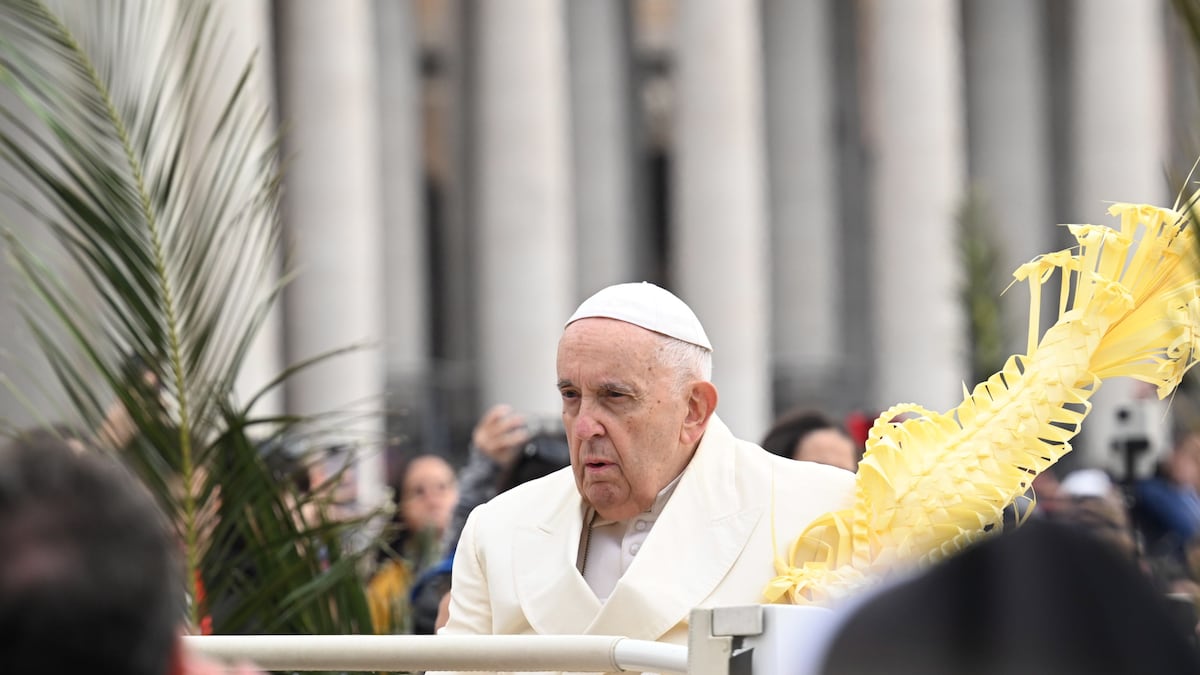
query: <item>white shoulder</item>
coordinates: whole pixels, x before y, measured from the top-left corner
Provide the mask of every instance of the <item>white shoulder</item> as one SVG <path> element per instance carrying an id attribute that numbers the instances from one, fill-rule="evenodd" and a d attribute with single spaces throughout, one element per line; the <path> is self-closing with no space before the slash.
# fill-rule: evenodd
<path id="1" fill-rule="evenodd" d="M 522 512 L 532 507 L 538 508 L 538 512 L 543 512 L 547 504 L 552 504 L 570 496 L 576 489 L 573 474 L 569 466 L 552 473 L 517 486 L 497 495 L 483 506 L 487 506 L 489 511 L 499 514 L 510 515 Z"/>

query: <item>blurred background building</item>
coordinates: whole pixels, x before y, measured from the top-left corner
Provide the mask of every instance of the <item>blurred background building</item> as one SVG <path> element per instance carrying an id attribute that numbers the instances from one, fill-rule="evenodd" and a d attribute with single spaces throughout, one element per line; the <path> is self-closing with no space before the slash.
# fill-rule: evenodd
<path id="1" fill-rule="evenodd" d="M 295 274 L 245 377 L 260 385 L 289 363 L 351 344 L 369 345 L 303 374 L 264 406 L 309 413 L 357 403 L 396 455 L 423 449 L 461 458 L 472 425 L 485 407 L 502 401 L 539 418 L 558 416 L 554 356 L 563 321 L 580 300 L 609 283 L 646 279 L 669 288 L 694 307 L 714 343 L 720 415 L 741 438 L 760 439 L 776 413 L 807 404 L 840 416 L 910 401 L 943 411 L 1026 344 L 1028 292 L 1018 285 L 1001 297 L 1019 263 L 1068 244 L 1063 223 L 1111 223 L 1104 211 L 1111 200 L 1171 204 L 1196 155 L 1196 77 L 1190 40 L 1166 0 L 337 0 L 224 0 L 231 79 L 244 59 L 257 55 L 256 87 L 277 112 L 286 160 L 284 215 Z M 1171 411 L 1130 382 L 1112 382 L 1099 395 L 1072 462 L 1120 468 L 1120 443 L 1143 437 L 1164 450 Z M 6 290 L 8 359 L 29 365 L 11 294 Z M 18 421 L 34 413 L 5 391 L 0 413 Z M 27 367 L 7 371 L 11 380 L 44 376 Z"/>

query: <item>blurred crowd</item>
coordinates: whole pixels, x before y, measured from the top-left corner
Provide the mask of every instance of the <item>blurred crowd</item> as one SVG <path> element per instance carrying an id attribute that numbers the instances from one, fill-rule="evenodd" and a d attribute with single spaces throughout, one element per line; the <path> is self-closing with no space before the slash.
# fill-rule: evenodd
<path id="1" fill-rule="evenodd" d="M 440 454 L 420 454 L 403 459 L 389 473 L 396 506 L 387 541 L 367 582 L 376 632 L 431 634 L 444 622 L 455 546 L 470 509 L 510 488 L 569 465 L 569 451 L 561 424 L 528 417 L 503 404 L 484 411 L 473 430 L 467 464 L 456 469 Z M 1158 464 L 1153 476 L 1121 481 L 1103 469 L 1085 468 L 1060 475 L 1054 466 L 1033 480 L 1031 490 L 1010 509 L 1007 525 L 1030 518 L 1064 525 L 1100 541 L 1136 566 L 1183 622 L 1197 627 L 1200 603 L 1200 432 L 1183 432 Z M 759 443 L 768 451 L 794 460 L 818 462 L 855 472 L 864 450 L 866 427 L 855 415 L 842 421 L 817 409 L 803 408 L 782 413 Z"/>
<path id="2" fill-rule="evenodd" d="M 368 582 L 368 595 L 376 632 L 432 634 L 445 622 L 454 551 L 470 510 L 509 488 L 569 466 L 569 452 L 562 424 L 525 415 L 502 403 L 485 410 L 473 429 L 467 463 L 456 472 L 446 459 L 437 454 L 418 454 L 398 462 L 389 479 L 396 504 L 388 542 L 377 560 L 377 567 Z"/>
<path id="3" fill-rule="evenodd" d="M 566 435 L 559 420 L 545 420 L 523 415 L 508 405 L 498 404 L 483 412 L 473 430 L 467 463 L 456 472 L 442 456 L 431 454 L 414 455 L 398 463 L 390 481 L 396 504 L 393 532 L 367 587 L 377 632 L 431 634 L 444 622 L 455 547 L 470 510 L 507 489 L 570 465 Z M 762 442 L 764 448 L 776 454 L 798 460 L 827 464 L 854 472 L 863 447 L 840 422 L 817 410 L 798 410 L 781 416 Z"/>
<path id="4" fill-rule="evenodd" d="M 1079 469 L 1060 475 L 1052 469 L 1043 473 L 1034 482 L 1035 497 L 1034 516 L 1076 527 L 1101 539 L 1137 565 L 1159 592 L 1171 599 L 1181 618 L 1195 627 L 1200 596 L 1200 454 L 1200 432 L 1185 430 L 1177 435 L 1169 451 L 1157 463 L 1153 475 L 1146 477 L 1131 476 L 1120 482 L 1104 470 L 1092 468 Z"/>
<path id="5" fill-rule="evenodd" d="M 496 405 L 483 412 L 473 429 L 467 463 L 455 468 L 440 454 L 417 454 L 395 464 L 388 473 L 395 505 L 380 548 L 363 576 L 375 631 L 384 634 L 432 634 L 445 623 L 455 548 L 468 515 L 474 507 L 515 486 L 570 466 L 570 453 L 562 423 L 531 417 L 506 405 Z M 1086 468 L 1059 475 L 1052 467 L 1033 480 L 1030 492 L 1011 509 L 1011 522 L 1028 519 L 1070 529 L 1127 562 L 1165 603 L 1174 621 L 1190 635 L 1197 634 L 1200 599 L 1200 431 L 1181 432 L 1150 477 L 1119 481 L 1102 469 Z M 866 428 L 855 419 L 838 420 L 818 410 L 802 409 L 783 413 L 759 443 L 768 451 L 794 460 L 817 462 L 855 472 L 863 453 Z M 24 443 L 49 447 L 62 440 L 80 452 L 68 429 L 44 429 L 24 436 Z M 326 461 L 301 472 L 296 479 L 302 490 L 340 475 Z M 1088 571 L 1093 582 L 1105 567 L 1100 566 Z"/>

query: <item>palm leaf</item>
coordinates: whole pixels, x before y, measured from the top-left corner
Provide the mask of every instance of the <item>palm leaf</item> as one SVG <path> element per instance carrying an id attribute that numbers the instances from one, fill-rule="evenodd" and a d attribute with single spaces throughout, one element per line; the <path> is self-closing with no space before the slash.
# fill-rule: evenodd
<path id="1" fill-rule="evenodd" d="M 1040 256 L 1018 268 L 1014 277 L 1031 285 L 1029 341 L 1027 353 L 1012 356 L 998 372 L 965 393 L 962 403 L 943 414 L 912 404 L 897 405 L 881 414 L 869 433 L 866 452 L 857 474 L 854 506 L 818 517 L 795 541 L 788 557 L 776 560 L 778 575 L 765 592 L 769 601 L 785 597 L 796 603 L 823 602 L 900 572 L 929 566 L 1000 529 L 1005 507 L 1028 490 L 1033 478 L 1065 456 L 1091 408 L 1090 398 L 1107 378 L 1131 377 L 1155 386 L 1161 399 L 1169 396 L 1200 358 L 1200 259 L 1195 222 L 1191 220 L 1193 196 L 1186 211 L 1117 202 L 1108 210 L 1120 223 L 1113 228 L 1094 225 L 1067 226 L 1079 245 Z M 1043 333 L 1038 332 L 1042 286 L 1054 273 L 1061 276 L 1058 319 Z M 917 416 L 895 424 L 891 420 L 910 412 Z"/>
<path id="2" fill-rule="evenodd" d="M 280 241 L 277 146 L 269 136 L 268 113 L 248 95 L 249 65 L 229 92 L 220 89 L 221 36 L 209 2 L 73 2 L 65 14 L 38 0 L 6 0 L 0 7 L 0 81 L 15 96 L 0 106 L 0 158 L 17 178 L 1 187 L 28 216 L 48 231 L 92 290 L 81 295 L 66 282 L 63 269 L 42 262 L 48 255 L 9 233 L 9 250 L 30 291 L 21 308 L 76 418 L 92 429 L 104 429 L 116 404 L 137 431 L 127 440 L 103 433 L 97 439 L 120 451 L 174 517 L 186 554 L 193 624 L 209 616 L 216 632 L 361 632 L 369 628 L 369 616 L 356 566 L 365 551 L 346 553 L 342 543 L 362 522 L 307 521 L 295 515 L 306 502 L 326 503 L 328 489 L 303 494 L 281 478 L 264 447 L 281 447 L 298 418 L 253 418 L 250 405 L 235 400 L 234 382 L 248 349 L 280 289 L 273 272 Z M 215 116 L 195 112 L 222 100 Z"/>

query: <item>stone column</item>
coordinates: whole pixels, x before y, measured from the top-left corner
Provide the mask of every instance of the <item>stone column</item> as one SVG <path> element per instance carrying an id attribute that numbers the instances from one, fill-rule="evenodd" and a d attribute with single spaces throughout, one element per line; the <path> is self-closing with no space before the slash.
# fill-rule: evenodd
<path id="1" fill-rule="evenodd" d="M 477 387 L 478 380 L 475 247 L 470 184 L 474 169 L 470 129 L 473 110 L 471 56 L 475 46 L 473 8 L 478 4 L 470 0 L 449 0 L 445 2 L 417 4 L 421 23 L 423 134 L 425 145 L 426 198 L 430 259 L 436 262 L 431 269 L 429 295 L 430 333 L 430 393 L 426 400 L 419 438 L 423 448 L 444 449 L 452 460 L 464 463 L 471 430 L 478 418 Z"/>
<path id="2" fill-rule="evenodd" d="M 675 221 L 669 237 L 671 243 L 669 276 L 676 293 L 694 308 L 714 345 L 714 379 L 721 395 L 718 413 L 739 437 L 755 439 L 764 434 L 771 419 L 769 356 L 770 341 L 769 304 L 770 263 L 768 253 L 760 17 L 757 3 L 716 0 L 691 0 L 679 3 L 676 63 L 677 117 L 674 182 Z"/>
<path id="3" fill-rule="evenodd" d="M 776 398 L 788 404 L 802 402 L 835 413 L 831 393 L 836 390 L 845 351 L 839 321 L 843 306 L 839 276 L 841 255 L 837 184 L 838 156 L 831 11 L 827 0 L 768 0 L 763 4 L 766 87 L 765 93 L 770 179 L 770 205 L 772 354 L 778 391 Z"/>
<path id="4" fill-rule="evenodd" d="M 588 262 L 577 266 L 576 282 L 583 297 L 612 283 L 642 280 L 641 247 L 637 245 L 638 207 L 634 185 L 633 94 L 631 79 L 632 46 L 629 33 L 628 3 L 622 2 L 585 2 L 566 2 L 570 67 L 571 119 L 575 217 L 579 257 Z"/>
<path id="5" fill-rule="evenodd" d="M 1051 148 L 1048 91 L 1048 60 L 1044 42 L 1044 4 L 1038 0 L 1015 0 L 999 3 L 984 0 L 969 0 L 964 4 L 970 175 L 986 215 L 994 222 L 1000 278 L 997 296 L 1012 279 L 1011 273 L 1021 264 L 1058 247 L 1052 200 L 1054 162 Z M 1005 354 L 1026 352 L 1030 294 L 1025 287 L 1015 286 L 1000 299 L 1006 335 Z M 1055 318 L 1056 304 L 1044 303 L 1041 321 L 1042 331 Z"/>
<path id="6" fill-rule="evenodd" d="M 1070 222 L 1112 225 L 1116 222 L 1105 213 L 1110 202 L 1117 201 L 1169 204 L 1175 197 L 1167 193 L 1164 167 L 1170 158 L 1167 149 L 1168 110 L 1167 106 L 1164 4 L 1154 0 L 1091 0 L 1072 4 L 1074 15 L 1071 22 L 1070 133 L 1071 208 Z M 1140 385 L 1124 378 L 1106 382 L 1092 399 L 1093 407 L 1084 425 L 1084 434 L 1076 444 L 1077 462 L 1106 466 L 1122 473 L 1119 453 L 1114 450 L 1113 441 L 1129 431 L 1118 426 L 1118 411 L 1123 408 L 1137 412 L 1133 417 L 1151 436 L 1157 452 L 1165 448 L 1167 421 L 1164 404 L 1143 397 Z M 1148 452 L 1140 461 L 1140 472 L 1148 471 L 1153 459 Z"/>
<path id="7" fill-rule="evenodd" d="M 409 415 L 424 415 L 428 392 L 427 383 L 430 327 L 428 273 L 429 250 L 423 217 L 422 115 L 417 28 L 411 0 L 377 0 L 374 4 L 377 42 L 380 126 L 380 167 L 384 256 L 383 278 L 386 290 L 384 356 L 388 381 L 388 412 Z"/>
<path id="8" fill-rule="evenodd" d="M 556 349 L 562 326 L 576 302 L 572 214 L 565 8 L 559 0 L 513 0 L 503 3 L 484 2 L 473 7 L 477 27 L 475 59 L 476 90 L 474 127 L 476 144 L 474 217 L 477 228 L 479 340 L 482 406 L 504 402 L 527 414 L 556 415 L 562 410 L 556 387 Z"/>
<path id="9" fill-rule="evenodd" d="M 383 464 L 381 452 L 384 361 L 379 345 L 384 333 L 381 208 L 376 54 L 373 4 L 368 0 L 347 0 L 339 3 L 297 2 L 277 4 L 281 110 L 286 130 L 285 154 L 290 158 L 285 185 L 284 211 L 296 275 L 286 294 L 287 354 L 290 363 L 356 344 L 365 347 L 306 369 L 290 381 L 287 392 L 289 410 L 302 414 L 342 411 L 330 442 L 363 443 L 357 462 L 360 503 L 374 503 L 379 498 Z"/>
<path id="10" fill-rule="evenodd" d="M 837 202 L 839 217 L 840 268 L 837 278 L 841 288 L 842 305 L 839 312 L 840 342 L 844 355 L 842 374 L 835 390 L 845 397 L 846 409 L 870 414 L 875 404 L 876 342 L 881 338 L 874 329 L 871 307 L 874 285 L 872 228 L 869 219 L 871 196 L 867 188 L 871 165 L 866 136 L 869 129 L 863 110 L 867 98 L 864 74 L 869 53 L 861 15 L 867 7 L 859 2 L 831 2 L 828 10 L 832 16 L 833 79 L 837 126 Z"/>
<path id="11" fill-rule="evenodd" d="M 864 112 L 874 162 L 870 214 L 873 231 L 874 298 L 872 304 L 877 348 L 876 405 L 882 408 L 901 402 L 915 402 L 942 412 L 959 403 L 965 375 L 965 327 L 959 293 L 961 260 L 956 246 L 957 212 L 964 195 L 966 163 L 964 143 L 959 3 L 949 0 L 923 0 L 902 3 L 874 0 L 863 3 L 868 55 L 866 60 L 867 96 Z"/>
<path id="12" fill-rule="evenodd" d="M 273 111 L 275 104 L 273 84 L 275 77 L 270 3 L 265 0 L 221 0 L 217 6 L 228 41 L 221 75 L 227 87 L 221 90 L 231 92 L 247 62 L 254 57 L 252 77 L 247 91 L 256 105 Z M 237 394 L 243 403 L 258 393 L 284 370 L 282 308 L 277 304 L 270 313 L 245 357 L 237 382 Z M 284 391 L 278 386 L 260 398 L 253 412 L 256 416 L 270 416 L 284 413 Z M 209 102 L 210 108 L 200 113 L 214 117 L 222 112 L 221 107 L 228 98 L 227 92 Z M 277 255 L 273 270 L 263 282 L 263 293 L 267 292 L 269 285 L 278 284 L 281 260 Z M 261 142 L 255 152 L 265 152 L 273 139 L 274 128 L 262 131 Z"/>

